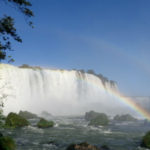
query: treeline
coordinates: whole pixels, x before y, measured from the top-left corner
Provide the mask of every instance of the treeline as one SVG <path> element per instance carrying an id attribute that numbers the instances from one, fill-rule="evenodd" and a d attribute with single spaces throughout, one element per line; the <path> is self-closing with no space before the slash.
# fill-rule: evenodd
<path id="1" fill-rule="evenodd" d="M 86 71 L 82 69 L 78 70 L 79 69 L 71 69 L 81 73 L 84 77 L 85 75 L 85 73 L 91 74 L 96 76 L 101 80 L 103 85 L 106 86 L 106 83 L 110 83 L 110 84 L 113 88 L 116 84 L 116 81 L 110 80 L 106 77 L 104 76 L 100 73 L 99 74 L 95 73 L 95 71 L 91 69 L 90 69 Z M 42 68 L 39 66 L 31 66 L 27 64 L 22 64 L 24 65 L 19 66 L 19 68 L 30 69 L 37 70 L 37 69 L 41 70 Z M 62 71 L 65 69 L 58 69 Z"/>
<path id="2" fill-rule="evenodd" d="M 19 68 L 30 69 L 36 70 L 37 69 L 43 69 L 39 66 L 31 66 L 27 64 L 21 64 L 23 65 L 19 66 Z"/>
<path id="3" fill-rule="evenodd" d="M 90 69 L 86 71 L 82 69 L 78 70 L 74 69 L 72 69 L 78 71 L 83 74 L 86 73 L 91 74 L 96 76 L 101 80 L 103 85 L 106 86 L 106 83 L 110 83 L 110 84 L 113 88 L 116 84 L 116 81 L 110 80 L 106 77 L 104 76 L 100 73 L 99 74 L 95 73 L 95 71 L 91 69 Z"/>

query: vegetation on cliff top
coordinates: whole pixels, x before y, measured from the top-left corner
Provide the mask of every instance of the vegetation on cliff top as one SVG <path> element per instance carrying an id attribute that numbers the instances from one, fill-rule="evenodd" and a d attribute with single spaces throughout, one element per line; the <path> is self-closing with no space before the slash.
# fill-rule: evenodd
<path id="1" fill-rule="evenodd" d="M 113 88 L 116 84 L 116 81 L 110 80 L 108 78 L 104 76 L 100 73 L 99 74 L 95 73 L 95 71 L 91 69 L 90 69 L 86 71 L 82 69 L 80 70 L 72 69 L 77 71 L 80 73 L 78 73 L 80 76 L 85 77 L 85 73 L 91 74 L 94 75 L 99 78 L 104 86 L 106 86 L 106 83 L 110 83 L 110 84 Z"/>
<path id="2" fill-rule="evenodd" d="M 77 71 L 77 75 L 82 77 L 83 79 L 85 77 L 85 73 L 91 74 L 94 75 L 99 78 L 104 86 L 106 86 L 107 81 L 109 84 L 110 82 L 110 84 L 113 88 L 116 84 L 116 82 L 112 80 L 110 80 L 106 77 L 101 74 L 97 74 L 91 69 L 86 71 L 82 69 L 80 70 L 72 69 L 76 71 Z M 22 64 L 24 65 L 19 66 L 19 68 L 30 69 L 37 70 L 41 70 L 42 68 L 38 66 L 31 66 L 27 64 Z M 62 71 L 64 69 L 58 69 Z"/>

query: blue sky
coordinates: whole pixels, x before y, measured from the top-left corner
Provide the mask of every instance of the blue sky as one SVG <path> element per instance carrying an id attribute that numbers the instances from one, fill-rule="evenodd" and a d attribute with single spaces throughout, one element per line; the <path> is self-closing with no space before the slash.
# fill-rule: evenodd
<path id="1" fill-rule="evenodd" d="M 14 65 L 19 65 L 24 64 L 67 69 L 93 69 L 97 73 L 101 73 L 111 79 L 117 81 L 119 88 L 127 95 L 150 96 L 150 21 L 150 0 L 43 0 L 32 0 L 33 4 L 33 10 L 35 14 L 33 21 L 35 26 L 34 30 L 28 27 L 23 16 L 18 12 L 1 3 L 2 7 L 0 14 L 4 14 L 5 13 L 10 14 L 16 17 L 16 25 L 18 32 L 24 41 L 21 45 L 13 41 L 13 48 L 15 51 L 11 54 L 15 59 Z"/>

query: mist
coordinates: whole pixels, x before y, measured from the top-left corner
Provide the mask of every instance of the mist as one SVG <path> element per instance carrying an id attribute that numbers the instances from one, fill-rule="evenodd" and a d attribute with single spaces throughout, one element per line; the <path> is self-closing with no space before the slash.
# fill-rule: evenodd
<path id="1" fill-rule="evenodd" d="M 53 115 L 82 115 L 88 111 L 93 110 L 106 113 L 110 115 L 121 114 L 129 113 L 133 115 L 138 115 L 137 113 L 107 91 L 112 90 L 118 90 L 117 84 L 112 84 L 108 81 L 104 84 L 101 79 L 94 75 L 73 70 L 72 71 L 62 70 L 47 69 L 37 68 L 22 68 L 16 67 L 11 65 L 1 64 L 0 74 L 2 79 L 0 82 L 1 98 L 3 95 L 7 95 L 7 97 L 4 101 L 4 114 L 8 114 L 10 112 L 18 112 L 21 110 L 27 110 L 39 114 L 43 111 L 47 111 Z"/>

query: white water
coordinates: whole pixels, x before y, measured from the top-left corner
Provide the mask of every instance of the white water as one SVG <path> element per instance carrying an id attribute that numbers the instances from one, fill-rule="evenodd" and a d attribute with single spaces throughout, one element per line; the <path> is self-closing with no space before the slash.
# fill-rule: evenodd
<path id="1" fill-rule="evenodd" d="M 100 112 L 104 112 L 109 114 L 124 113 L 133 113 L 133 111 L 129 109 L 118 100 L 116 99 L 107 92 L 107 89 L 117 90 L 117 85 L 112 86 L 108 81 L 105 88 L 100 79 L 94 75 L 88 74 L 82 74 L 76 71 L 57 70 L 43 69 L 26 69 L 20 68 L 10 65 L 0 64 L 0 95 L 2 98 L 6 94 L 8 97 L 4 99 L 4 113 L 6 114 L 11 111 L 16 112 L 20 110 L 27 110 L 35 113 L 39 113 L 44 110 L 45 110 L 54 115 L 77 115 L 85 113 L 85 111 L 94 110 Z"/>

